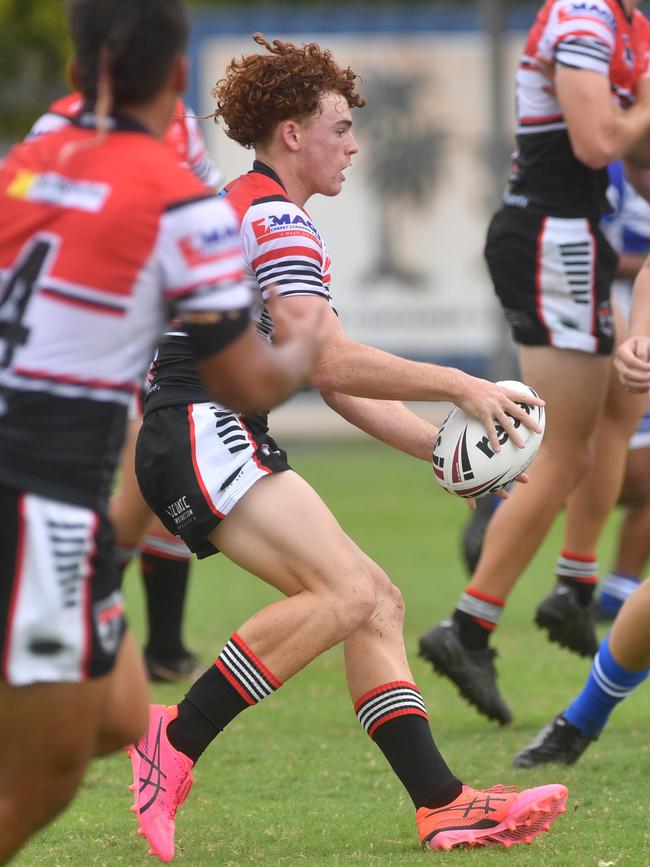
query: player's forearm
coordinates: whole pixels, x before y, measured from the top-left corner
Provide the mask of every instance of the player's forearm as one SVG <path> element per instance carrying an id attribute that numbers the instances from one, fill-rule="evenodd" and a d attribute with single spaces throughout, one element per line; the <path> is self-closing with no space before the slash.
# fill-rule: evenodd
<path id="1" fill-rule="evenodd" d="M 411 456 L 430 462 L 432 455 L 433 446 L 437 433 L 437 428 L 414 413 L 401 402 L 366 399 L 334 392 L 321 392 L 327 404 L 350 423 L 376 439 Z"/>
<path id="2" fill-rule="evenodd" d="M 251 413 L 272 408 L 283 401 L 299 388 L 309 384 L 318 356 L 318 346 L 310 346 L 307 335 L 301 335 L 277 347 L 265 342 L 251 325 L 241 336 L 219 352 L 197 361 L 199 372 L 208 391 L 214 399 L 226 406 L 245 413 Z"/>
<path id="3" fill-rule="evenodd" d="M 650 132 L 650 110 L 646 104 L 637 104 L 625 111 L 615 113 L 611 124 L 607 125 L 603 132 L 603 138 L 606 150 L 607 164 L 630 153 L 632 160 L 637 147 L 640 153 L 648 150 L 645 140 Z"/>
<path id="4" fill-rule="evenodd" d="M 470 391 L 473 378 L 457 369 L 408 360 L 366 345 L 342 338 L 326 345 L 312 382 L 321 391 L 336 392 L 381 400 L 448 401 L 455 403 Z"/>
<path id="5" fill-rule="evenodd" d="M 650 137 L 646 136 L 637 142 L 624 153 L 627 168 L 631 166 L 641 170 L 646 170 L 650 168 Z M 644 190 L 638 190 L 647 200 L 650 195 L 648 191 L 648 185 L 646 185 Z"/>

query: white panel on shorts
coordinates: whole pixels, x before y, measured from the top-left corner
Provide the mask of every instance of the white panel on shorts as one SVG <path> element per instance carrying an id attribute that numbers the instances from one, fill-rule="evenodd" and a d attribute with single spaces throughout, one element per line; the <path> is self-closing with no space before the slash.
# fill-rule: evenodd
<path id="1" fill-rule="evenodd" d="M 9 684 L 19 686 L 39 682 L 78 682 L 86 678 L 85 666 L 91 651 L 92 630 L 89 621 L 89 585 L 90 561 L 94 548 L 95 513 L 85 508 L 66 504 L 26 493 L 22 499 L 23 509 L 22 551 L 18 552 L 19 569 L 10 611 L 7 670 Z M 57 653 L 47 652 L 48 647 L 60 647 Z"/>
<path id="2" fill-rule="evenodd" d="M 269 474 L 271 470 L 259 463 L 255 456 L 256 446 L 251 435 L 244 425 L 239 415 L 207 403 L 192 404 L 191 417 L 194 428 L 193 460 L 204 495 L 215 512 L 226 516 L 248 490 L 261 478 Z M 224 483 L 235 474 L 229 484 L 224 488 Z"/>
<path id="3" fill-rule="evenodd" d="M 598 341 L 594 335 L 595 299 L 594 283 L 595 243 L 588 220 L 547 217 L 544 222 L 539 242 L 538 257 L 537 306 L 541 320 L 549 331 L 549 341 L 551 345 L 564 349 L 573 349 L 593 353 L 597 351 Z"/>

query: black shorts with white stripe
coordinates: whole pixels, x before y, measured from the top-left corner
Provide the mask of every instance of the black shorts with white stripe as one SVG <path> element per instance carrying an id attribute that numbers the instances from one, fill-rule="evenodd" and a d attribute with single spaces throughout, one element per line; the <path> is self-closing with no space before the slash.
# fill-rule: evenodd
<path id="1" fill-rule="evenodd" d="M 528 209 L 505 206 L 493 216 L 487 235 L 485 255 L 493 283 L 516 342 L 525 345 L 545 345 L 603 355 L 611 354 L 614 344 L 614 331 L 610 297 L 611 286 L 616 272 L 618 257 L 594 219 L 554 217 Z"/>
<path id="2" fill-rule="evenodd" d="M 0 485 L 0 645 L 3 649 L 0 678 L 14 687 L 40 683 L 81 682 L 108 674 L 113 668 L 125 629 L 120 575 L 115 558 L 112 529 L 106 515 L 88 508 Z"/>
<path id="3" fill-rule="evenodd" d="M 248 419 L 213 403 L 195 403 L 183 405 L 162 406 L 145 414 L 136 447 L 135 466 L 137 478 L 144 498 L 169 532 L 183 540 L 189 549 L 200 559 L 217 553 L 217 548 L 207 538 L 250 488 L 265 475 L 290 469 L 286 454 L 269 435 Z"/>

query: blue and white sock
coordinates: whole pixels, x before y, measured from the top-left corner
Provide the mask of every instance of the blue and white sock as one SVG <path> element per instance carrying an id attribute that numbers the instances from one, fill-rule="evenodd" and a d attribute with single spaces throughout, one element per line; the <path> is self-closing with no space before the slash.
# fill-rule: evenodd
<path id="1" fill-rule="evenodd" d="M 596 737 L 604 727 L 613 709 L 634 690 L 636 686 L 647 678 L 650 668 L 637 672 L 629 671 L 616 662 L 609 649 L 609 634 L 601 644 L 599 651 L 596 655 L 588 679 L 582 692 L 562 715 L 573 725 L 577 727 L 587 736 Z"/>
<path id="2" fill-rule="evenodd" d="M 640 582 L 640 577 L 625 573 L 613 571 L 608 574 L 601 582 L 601 588 L 599 596 L 599 608 L 602 614 L 609 617 L 615 617 L 625 601 L 632 595 L 638 587 Z"/>

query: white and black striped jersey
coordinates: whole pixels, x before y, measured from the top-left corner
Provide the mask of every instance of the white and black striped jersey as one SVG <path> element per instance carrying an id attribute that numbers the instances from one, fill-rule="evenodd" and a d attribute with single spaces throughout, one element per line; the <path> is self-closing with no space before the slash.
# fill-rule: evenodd
<path id="1" fill-rule="evenodd" d="M 650 37 L 648 20 L 636 9 L 629 17 L 618 0 L 547 0 L 529 33 L 516 76 L 517 148 L 504 202 L 520 207 L 533 207 L 558 217 L 598 217 L 610 210 L 606 195 L 608 183 L 607 169 L 593 170 L 577 159 L 572 150 L 565 121 L 551 82 L 540 69 L 537 58 L 554 67 L 561 66 L 592 71 L 608 77 L 613 98 L 623 110 L 633 104 L 635 84 L 646 71 Z"/>
<path id="2" fill-rule="evenodd" d="M 107 137 L 99 138 L 92 115 L 14 148 L 0 168 L 0 200 L 4 219 L 0 222 L 0 482 L 79 505 L 97 506 L 107 496 L 122 439 L 127 409 L 132 394 L 140 388 L 155 345 L 172 316 L 191 310 L 229 312 L 250 307 L 251 293 L 243 278 L 238 220 L 232 209 L 179 163 L 172 151 L 131 120 L 111 118 Z"/>
<path id="3" fill-rule="evenodd" d="M 331 262 L 324 242 L 307 213 L 289 200 L 278 176 L 265 163 L 255 160 L 252 171 L 225 185 L 224 196 L 241 220 L 241 238 L 244 271 L 257 299 L 252 311 L 260 334 L 271 340 L 273 329 L 271 318 L 263 303 L 272 285 L 277 293 L 284 296 L 313 295 L 324 298 L 331 304 Z M 180 328 L 172 328 L 160 344 L 150 371 L 150 384 L 145 399 L 145 413 L 160 406 L 188 403 L 198 403 L 210 400 L 198 375 L 187 336 Z"/>

